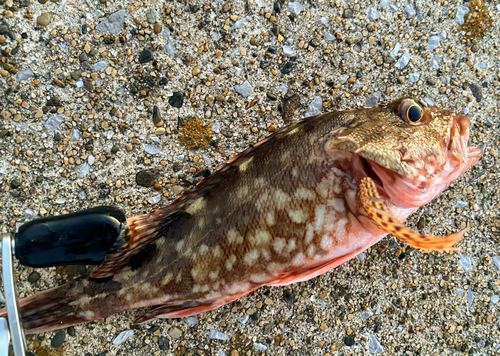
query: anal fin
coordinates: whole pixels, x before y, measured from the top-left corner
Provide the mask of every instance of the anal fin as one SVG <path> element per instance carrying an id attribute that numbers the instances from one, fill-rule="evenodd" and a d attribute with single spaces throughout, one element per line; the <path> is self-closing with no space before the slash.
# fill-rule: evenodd
<path id="1" fill-rule="evenodd" d="M 133 322 L 136 324 L 148 322 L 157 318 L 181 318 L 199 314 L 205 312 L 218 308 L 237 299 L 246 294 L 254 290 L 255 288 L 239 293 L 230 295 L 215 301 L 207 301 L 203 302 L 199 301 L 192 301 L 179 304 L 168 304 L 155 308 L 138 318 Z"/>

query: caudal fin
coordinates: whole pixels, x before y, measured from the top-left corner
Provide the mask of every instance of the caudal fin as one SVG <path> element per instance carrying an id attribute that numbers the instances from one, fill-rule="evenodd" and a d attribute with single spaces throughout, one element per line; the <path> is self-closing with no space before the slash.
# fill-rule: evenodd
<path id="1" fill-rule="evenodd" d="M 75 280 L 61 286 L 35 294 L 19 301 L 19 306 L 23 327 L 26 334 L 34 334 L 64 328 L 102 318 L 112 314 L 116 312 L 114 307 L 110 307 L 109 302 L 104 300 L 98 295 L 109 291 L 109 287 L 106 282 L 102 283 L 102 288 L 96 288 L 97 283 L 86 280 Z M 0 311 L 0 317 L 7 317 L 6 307 Z M 113 300 L 112 294 L 108 296 Z"/>

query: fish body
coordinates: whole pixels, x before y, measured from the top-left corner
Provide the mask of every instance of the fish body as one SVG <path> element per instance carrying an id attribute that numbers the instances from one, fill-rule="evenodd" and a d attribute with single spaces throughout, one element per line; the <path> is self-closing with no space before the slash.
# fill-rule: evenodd
<path id="1" fill-rule="evenodd" d="M 143 322 L 156 318 L 184 317 L 217 308 L 264 285 L 284 285 L 309 279 L 323 273 L 348 260 L 374 244 L 389 232 L 415 246 L 435 250 L 451 250 L 464 232 L 442 238 L 414 233 L 401 223 L 420 206 L 430 201 L 481 157 L 481 149 L 467 147 L 469 121 L 465 116 L 434 108 L 425 108 L 412 98 L 403 98 L 382 107 L 335 112 L 308 118 L 278 131 L 232 159 L 203 181 L 192 191 L 181 196 L 169 206 L 127 220 L 128 228 L 100 267 L 92 273 L 91 278 L 71 281 L 64 285 L 21 300 L 20 308 L 26 333 L 36 333 L 98 319 L 129 309 L 156 306 L 135 322 Z M 414 105 L 422 111 L 416 122 Z"/>

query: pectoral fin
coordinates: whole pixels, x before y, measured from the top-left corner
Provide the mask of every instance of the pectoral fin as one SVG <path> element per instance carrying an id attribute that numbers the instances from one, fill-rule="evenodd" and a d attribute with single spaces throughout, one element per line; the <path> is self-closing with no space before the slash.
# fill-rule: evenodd
<path id="1" fill-rule="evenodd" d="M 374 182 L 368 176 L 360 180 L 359 186 L 358 195 L 362 205 L 371 220 L 380 228 L 390 233 L 400 240 L 413 247 L 431 251 L 453 251 L 458 249 L 454 245 L 460 241 L 467 229 L 449 235 L 439 236 L 424 234 L 413 231 L 389 215 L 388 210 L 378 192 Z"/>

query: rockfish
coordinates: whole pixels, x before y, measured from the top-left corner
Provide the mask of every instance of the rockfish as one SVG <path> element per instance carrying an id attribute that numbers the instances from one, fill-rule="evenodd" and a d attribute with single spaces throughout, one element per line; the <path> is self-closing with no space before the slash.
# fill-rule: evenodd
<path id="1" fill-rule="evenodd" d="M 78 279 L 21 300 L 20 310 L 26 333 L 38 333 L 103 318 L 125 310 L 156 306 L 135 321 L 139 323 L 158 318 L 176 318 L 189 316 L 217 308 L 262 286 L 283 285 L 307 280 L 326 272 L 367 249 L 389 233 L 412 246 L 426 250 L 451 251 L 463 235 L 464 231 L 441 237 L 417 233 L 404 226 L 403 221 L 420 207 L 437 196 L 481 157 L 482 149 L 467 147 L 470 123 L 466 116 L 424 105 L 416 99 L 405 97 L 383 106 L 329 113 L 308 118 L 281 129 L 230 160 L 207 178 L 198 183 L 195 189 L 182 195 L 170 205 L 147 214 L 128 218 L 127 228 L 120 238 L 120 247 L 109 252 L 104 261 L 87 279 Z"/>

